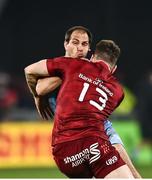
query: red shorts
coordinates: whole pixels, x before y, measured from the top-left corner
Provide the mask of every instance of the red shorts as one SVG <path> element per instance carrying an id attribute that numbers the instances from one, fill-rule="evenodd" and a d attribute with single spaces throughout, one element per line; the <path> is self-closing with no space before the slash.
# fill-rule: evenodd
<path id="1" fill-rule="evenodd" d="M 103 140 L 99 137 L 87 137 L 89 138 L 85 138 L 73 141 L 62 143 L 54 146 L 53 148 L 53 152 L 54 158 L 58 167 L 64 174 L 70 178 L 90 178 L 94 177 L 99 178 L 103 178 L 112 171 L 125 164 L 116 150 L 110 143 L 111 142 Z"/>

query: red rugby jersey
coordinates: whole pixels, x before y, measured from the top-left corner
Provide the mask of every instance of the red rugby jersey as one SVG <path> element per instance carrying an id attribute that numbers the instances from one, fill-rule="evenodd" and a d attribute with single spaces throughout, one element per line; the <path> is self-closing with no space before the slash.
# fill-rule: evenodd
<path id="1" fill-rule="evenodd" d="M 102 61 L 95 63 L 90 62 L 83 60 L 64 57 L 57 57 L 59 58 L 47 59 L 47 66 L 50 76 L 58 76 L 62 79 L 62 83 L 57 99 L 57 103 L 54 121 L 54 125 L 52 135 L 52 145 L 85 137 L 92 136 L 98 136 L 108 140 L 108 138 L 104 130 L 104 125 L 103 123 L 120 103 L 124 96 L 123 90 L 121 86 L 116 79 L 111 73 L 107 65 Z"/>

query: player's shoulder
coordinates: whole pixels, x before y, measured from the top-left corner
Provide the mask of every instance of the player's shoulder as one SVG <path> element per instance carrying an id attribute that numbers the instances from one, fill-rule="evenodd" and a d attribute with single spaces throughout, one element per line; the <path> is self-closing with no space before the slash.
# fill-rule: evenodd
<path id="1" fill-rule="evenodd" d="M 124 92 L 123 87 L 119 80 L 114 76 L 112 76 L 111 81 L 113 85 L 115 90 L 117 93 L 118 94 L 121 96 L 123 96 Z"/>

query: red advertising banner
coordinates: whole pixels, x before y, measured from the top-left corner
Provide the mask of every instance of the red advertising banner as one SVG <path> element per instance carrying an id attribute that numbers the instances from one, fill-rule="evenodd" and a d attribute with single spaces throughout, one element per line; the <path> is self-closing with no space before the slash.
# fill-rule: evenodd
<path id="1" fill-rule="evenodd" d="M 0 168 L 7 167 L 19 167 L 40 166 L 53 166 L 56 164 L 55 163 L 52 156 L 51 145 L 51 137 L 52 125 L 51 123 L 43 122 L 38 122 L 16 123 L 12 122 L 14 123 L 0 123 Z"/>

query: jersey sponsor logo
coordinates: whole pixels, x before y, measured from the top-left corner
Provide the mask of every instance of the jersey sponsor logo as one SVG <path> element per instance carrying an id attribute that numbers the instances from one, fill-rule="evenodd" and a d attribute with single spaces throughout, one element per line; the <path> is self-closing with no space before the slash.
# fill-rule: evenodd
<path id="1" fill-rule="evenodd" d="M 98 143 L 93 143 L 95 144 L 90 145 L 90 147 L 85 149 L 78 153 L 71 156 L 69 156 L 65 158 L 64 159 L 64 163 L 66 164 L 71 163 L 72 167 L 74 167 L 79 165 L 83 163 L 84 161 L 89 160 L 89 162 L 90 164 L 100 158 L 101 154 L 100 156 L 100 151 L 101 150 L 97 149 L 99 145 Z M 94 155 L 91 157 L 90 159 L 90 155 Z"/>
<path id="2" fill-rule="evenodd" d="M 101 79 L 97 78 L 94 80 L 100 83 L 104 83 L 103 82 Z"/>
<path id="3" fill-rule="evenodd" d="M 87 83 L 94 84 L 94 85 L 99 87 L 97 88 L 100 88 L 106 92 L 104 93 L 110 94 L 108 95 L 112 97 L 113 96 L 113 92 L 111 92 L 111 90 L 107 87 L 104 85 L 103 86 L 103 81 L 97 77 L 94 79 L 93 79 L 89 77 L 88 77 L 82 73 L 80 73 L 78 77 L 81 79 L 82 79 Z"/>
<path id="4" fill-rule="evenodd" d="M 118 160 L 119 159 L 115 156 L 113 156 L 113 157 L 109 159 L 106 161 L 106 165 L 108 165 L 108 166 L 113 164 L 117 162 Z"/>
<path id="5" fill-rule="evenodd" d="M 77 165 L 83 164 L 81 163 L 85 161 L 85 159 L 89 159 L 89 149 L 87 148 L 78 153 L 72 156 L 67 157 L 65 158 L 64 159 L 65 164 L 72 163 L 72 167 L 79 166 Z"/>
<path id="6" fill-rule="evenodd" d="M 101 150 L 97 149 L 99 145 L 98 143 L 95 143 L 91 145 L 90 148 L 90 154 L 94 155 L 90 158 L 89 162 L 90 164 L 95 161 L 99 159 L 101 155 L 100 152 L 100 151 Z"/>

